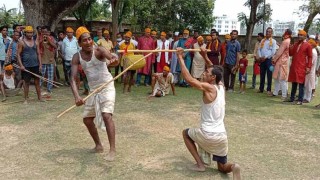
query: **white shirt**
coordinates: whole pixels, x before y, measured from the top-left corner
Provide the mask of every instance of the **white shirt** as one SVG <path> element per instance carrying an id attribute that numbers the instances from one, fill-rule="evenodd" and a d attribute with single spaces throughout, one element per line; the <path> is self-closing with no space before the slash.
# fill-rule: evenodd
<path id="1" fill-rule="evenodd" d="M 76 38 L 74 36 L 71 41 L 67 38 L 69 37 L 65 37 L 63 40 L 62 47 L 62 53 L 64 57 L 65 60 L 67 61 L 71 61 L 74 54 L 78 52 L 79 50 L 79 46 Z"/>

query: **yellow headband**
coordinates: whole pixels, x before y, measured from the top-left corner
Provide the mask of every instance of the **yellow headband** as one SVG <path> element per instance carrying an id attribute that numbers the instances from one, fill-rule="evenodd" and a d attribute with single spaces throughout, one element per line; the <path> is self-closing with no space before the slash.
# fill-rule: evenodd
<path id="1" fill-rule="evenodd" d="M 31 26 L 26 26 L 24 30 L 24 32 L 33 32 L 33 27 Z"/>
<path id="2" fill-rule="evenodd" d="M 132 32 L 131 31 L 127 31 L 125 35 L 126 36 L 130 38 L 132 37 Z"/>
<path id="3" fill-rule="evenodd" d="M 103 34 L 109 34 L 109 31 L 108 30 L 104 30 Z"/>
<path id="4" fill-rule="evenodd" d="M 317 44 L 315 40 L 313 39 L 309 39 L 308 43 L 313 46 L 317 46 Z"/>
<path id="5" fill-rule="evenodd" d="M 163 71 L 165 71 L 170 72 L 170 68 L 168 66 L 164 66 Z"/>
<path id="6" fill-rule="evenodd" d="M 74 31 L 71 27 L 67 27 L 66 30 L 67 33 L 73 33 Z"/>
<path id="7" fill-rule="evenodd" d="M 161 36 L 166 36 L 166 33 L 165 32 L 161 32 Z"/>
<path id="8" fill-rule="evenodd" d="M 231 35 L 230 34 L 226 34 L 225 37 L 225 39 L 231 39 Z"/>
<path id="9" fill-rule="evenodd" d="M 76 38 L 79 39 L 82 34 L 86 33 L 90 33 L 87 29 L 86 27 L 82 26 L 80 26 L 76 31 Z"/>
<path id="10" fill-rule="evenodd" d="M 197 39 L 198 42 L 203 42 L 204 40 L 205 39 L 201 36 L 200 35 Z"/>
<path id="11" fill-rule="evenodd" d="M 189 34 L 189 30 L 186 29 L 182 32 L 185 34 Z"/>
<path id="12" fill-rule="evenodd" d="M 150 33 L 151 31 L 151 29 L 149 28 L 145 28 L 145 33 Z"/>
<path id="13" fill-rule="evenodd" d="M 10 64 L 4 67 L 5 72 L 6 71 L 8 71 L 13 70 L 13 66 Z"/>
<path id="14" fill-rule="evenodd" d="M 300 34 L 304 36 L 308 36 L 307 35 L 306 31 L 302 30 L 299 30 L 298 34 Z"/>

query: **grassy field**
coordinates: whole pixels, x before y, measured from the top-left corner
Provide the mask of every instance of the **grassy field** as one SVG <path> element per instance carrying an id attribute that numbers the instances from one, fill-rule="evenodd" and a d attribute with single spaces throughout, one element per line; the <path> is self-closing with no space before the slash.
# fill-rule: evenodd
<path id="1" fill-rule="evenodd" d="M 215 163 L 210 166 L 205 173 L 190 172 L 186 167 L 195 162 L 185 147 L 181 134 L 182 130 L 189 127 L 199 127 L 201 92 L 191 88 L 176 88 L 177 96 L 170 95 L 163 98 L 147 99 L 149 88 L 142 86 L 133 88 L 131 94 L 125 95 L 121 93 L 122 86 L 118 82 L 116 85 L 117 93 L 114 117 L 116 128 L 116 141 L 117 151 L 116 162 L 106 162 L 103 158 L 106 154 L 92 154 L 88 152 L 95 145 L 82 122 L 82 107 L 74 110 L 57 120 L 56 116 L 74 103 L 71 91 L 68 87 L 54 89 L 51 100 L 44 103 L 33 101 L 28 105 L 17 103 L 9 104 L 22 99 L 22 95 L 11 98 L 5 103 L 0 103 L 0 169 L 1 179 L 231 179 L 232 175 L 224 175 L 219 173 Z M 242 179 L 320 179 L 319 163 L 320 159 L 320 110 L 314 108 L 315 105 L 320 103 L 320 89 L 312 103 L 299 106 L 281 103 L 280 97 L 271 98 L 263 94 L 259 94 L 252 90 L 247 90 L 246 94 L 232 93 L 227 93 L 226 115 L 225 120 L 229 141 L 228 161 L 237 162 L 242 168 Z M 99 131 L 105 150 L 109 149 L 106 133 Z M 36 99 L 36 95 L 32 91 L 30 99 Z"/>

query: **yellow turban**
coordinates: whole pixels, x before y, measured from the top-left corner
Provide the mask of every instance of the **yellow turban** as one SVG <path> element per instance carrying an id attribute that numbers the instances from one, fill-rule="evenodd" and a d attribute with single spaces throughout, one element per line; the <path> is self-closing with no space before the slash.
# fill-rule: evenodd
<path id="1" fill-rule="evenodd" d="M 66 30 L 67 33 L 73 33 L 74 31 L 71 27 L 67 27 Z"/>
<path id="2" fill-rule="evenodd" d="M 13 70 L 13 66 L 10 64 L 4 67 L 5 72 L 6 71 L 8 71 Z"/>
<path id="3" fill-rule="evenodd" d="M 31 26 L 26 26 L 24 30 L 24 32 L 33 32 L 33 27 Z"/>
<path id="4" fill-rule="evenodd" d="M 104 30 L 103 34 L 109 34 L 109 31 L 108 30 Z"/>
<path id="5" fill-rule="evenodd" d="M 200 35 L 197 39 L 198 42 L 203 42 L 204 40 L 205 39 L 201 36 Z"/>
<path id="6" fill-rule="evenodd" d="M 183 34 L 189 34 L 189 30 L 185 29 L 183 32 Z"/>
<path id="7" fill-rule="evenodd" d="M 76 38 L 79 39 L 82 34 L 86 33 L 90 33 L 86 27 L 82 26 L 80 26 L 76 31 Z"/>
<path id="8" fill-rule="evenodd" d="M 161 36 L 166 36 L 166 33 L 165 32 L 161 32 Z"/>
<path id="9" fill-rule="evenodd" d="M 298 34 L 300 35 L 307 36 L 307 33 L 303 30 L 299 30 Z"/>
<path id="10" fill-rule="evenodd" d="M 156 31 L 152 31 L 151 34 L 152 35 L 157 35 L 157 32 Z"/>
<path id="11" fill-rule="evenodd" d="M 225 39 L 231 39 L 231 35 L 230 34 L 226 34 L 225 37 Z"/>
<path id="12" fill-rule="evenodd" d="M 163 71 L 165 71 L 170 72 L 170 68 L 168 66 L 164 66 Z"/>
<path id="13" fill-rule="evenodd" d="M 132 36 L 132 32 L 131 31 L 127 31 L 125 35 L 124 36 L 131 38 Z"/>
<path id="14" fill-rule="evenodd" d="M 314 47 L 318 45 L 317 44 L 315 40 L 313 39 L 309 39 L 308 43 Z"/>
<path id="15" fill-rule="evenodd" d="M 145 28 L 145 33 L 150 33 L 151 31 L 151 29 L 149 28 Z"/>
<path id="16" fill-rule="evenodd" d="M 212 37 L 210 36 L 206 36 L 206 40 L 208 41 L 212 40 Z"/>

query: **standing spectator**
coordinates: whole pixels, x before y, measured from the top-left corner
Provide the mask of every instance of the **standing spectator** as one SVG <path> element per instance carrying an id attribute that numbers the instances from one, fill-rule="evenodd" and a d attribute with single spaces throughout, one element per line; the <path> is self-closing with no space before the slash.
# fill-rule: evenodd
<path id="1" fill-rule="evenodd" d="M 174 84 L 178 83 L 179 79 L 178 74 L 176 70 L 177 64 L 178 63 L 177 60 L 177 56 L 176 52 L 173 52 L 172 55 L 172 59 L 170 65 L 171 73 L 173 74 L 174 78 L 173 83 L 174 81 Z M 179 40 L 182 36 L 183 35 L 178 32 L 175 32 L 174 35 L 174 39 L 171 45 L 171 46 L 174 51 L 177 47 L 177 45 Z"/>
<path id="2" fill-rule="evenodd" d="M 227 44 L 231 39 L 231 38 L 230 34 L 226 34 L 225 37 L 225 42 L 221 43 L 220 55 L 221 55 L 220 65 L 221 65 L 223 66 L 225 62 L 226 54 L 226 48 Z"/>
<path id="3" fill-rule="evenodd" d="M 247 55 L 247 50 L 243 50 L 242 53 L 242 57 L 239 62 L 239 75 L 240 89 L 240 93 L 243 94 L 245 93 L 247 78 L 247 68 L 248 64 Z"/>
<path id="4" fill-rule="evenodd" d="M 146 65 L 142 68 L 137 71 L 138 72 L 136 81 L 136 85 L 139 86 L 140 84 L 142 74 L 143 75 L 145 76 L 144 83 L 147 86 L 149 86 L 151 82 L 152 61 L 154 59 L 154 55 L 152 55 L 146 58 Z M 150 37 L 151 29 L 149 28 L 145 28 L 145 35 L 139 38 L 138 43 L 138 49 L 143 50 L 154 50 L 155 48 L 155 44 L 151 36 Z M 148 54 L 149 53 L 143 53 L 144 56 Z"/>
<path id="5" fill-rule="evenodd" d="M 282 92 L 282 100 L 286 99 L 287 98 L 287 94 L 288 84 L 287 82 L 289 70 L 289 48 L 291 39 L 292 31 L 289 29 L 287 29 L 284 34 L 283 36 L 283 40 L 278 50 L 275 55 L 272 59 L 272 63 L 274 66 L 273 77 L 275 81 L 275 88 L 273 93 L 272 96 L 277 96 L 279 92 L 280 88 Z"/>
<path id="6" fill-rule="evenodd" d="M 192 43 L 193 39 L 191 38 L 189 38 L 189 30 L 185 29 L 183 32 L 183 38 L 180 39 L 178 43 L 177 47 L 180 47 L 184 49 L 188 49 L 192 47 Z M 190 73 L 191 71 L 191 56 L 190 52 L 184 52 L 184 58 L 185 64 Z M 185 81 L 183 78 L 180 82 L 180 86 L 187 87 L 189 86 Z M 180 74 L 181 70 L 179 63 L 177 67 L 177 72 L 179 72 Z"/>
<path id="7" fill-rule="evenodd" d="M 194 55 L 193 60 L 191 73 L 192 77 L 198 80 L 200 80 L 200 79 L 202 75 L 205 70 L 205 61 L 200 52 L 194 52 Z M 198 42 L 193 45 L 193 48 L 196 49 L 205 48 L 206 46 L 206 44 L 204 44 L 204 38 L 201 36 L 200 36 L 197 38 Z"/>
<path id="8" fill-rule="evenodd" d="M 290 68 L 288 80 L 290 82 L 292 82 L 291 96 L 290 99 L 286 99 L 285 102 L 294 102 L 297 88 L 298 84 L 299 86 L 299 93 L 297 105 L 302 105 L 303 101 L 304 89 L 304 83 L 306 74 L 309 74 L 312 66 L 312 48 L 310 44 L 306 41 L 307 33 L 303 30 L 299 30 L 298 35 L 298 41 L 294 45 L 290 47 L 289 52 L 290 56 L 292 56 L 292 62 Z"/>
<path id="9" fill-rule="evenodd" d="M 63 39 L 62 47 L 62 51 L 63 57 L 65 61 L 65 66 L 68 78 L 66 81 L 67 85 L 70 85 L 70 81 L 69 81 L 71 74 L 71 62 L 73 55 L 79 51 L 79 46 L 77 40 L 74 36 L 74 31 L 71 27 L 67 27 L 66 32 L 67 36 Z"/>
<path id="10" fill-rule="evenodd" d="M 265 81 L 265 77 L 267 73 L 267 94 L 270 96 L 272 96 L 271 88 L 272 84 L 272 72 L 270 66 L 272 66 L 272 57 L 275 55 L 276 51 L 277 42 L 272 38 L 273 30 L 270 26 L 266 30 L 266 37 L 261 41 L 259 50 L 258 51 L 259 60 L 260 66 L 260 86 L 258 92 L 259 93 L 263 93 L 264 89 Z"/>
<path id="11" fill-rule="evenodd" d="M 258 32 L 257 41 L 255 45 L 253 56 L 254 60 L 253 66 L 253 70 L 252 83 L 251 89 L 255 89 L 256 85 L 256 76 L 259 75 L 260 75 L 260 70 L 259 57 L 258 52 L 260 45 L 261 40 L 264 38 L 264 34 L 263 33 L 259 33 Z"/>
<path id="12" fill-rule="evenodd" d="M 30 73 L 25 71 L 26 70 L 38 75 L 41 75 L 41 69 L 42 67 L 40 51 L 39 46 L 33 38 L 33 34 L 34 32 L 32 26 L 26 26 L 24 31 L 25 35 L 23 39 L 19 41 L 18 48 L 18 60 L 22 74 L 22 78 L 24 81 L 24 100 L 25 98 L 24 104 L 28 104 L 27 100 L 29 96 L 29 87 L 31 78 L 33 78 L 38 98 L 39 101 L 43 101 L 41 95 L 40 82 L 39 77 L 36 76 Z"/>
<path id="13" fill-rule="evenodd" d="M 208 52 L 207 51 L 208 57 L 212 63 L 214 65 L 218 65 L 220 64 L 219 59 L 219 57 L 221 49 L 221 44 L 218 39 L 218 32 L 214 31 L 212 33 L 211 31 L 212 42 L 209 44 L 207 44 L 207 49 L 209 49 L 212 51 Z"/>
<path id="14" fill-rule="evenodd" d="M 110 39 L 110 35 L 108 30 L 104 30 L 103 34 L 104 36 L 104 38 L 102 38 L 97 41 L 97 45 L 100 46 L 101 46 L 107 49 L 108 51 L 113 52 L 113 48 L 114 49 L 112 41 Z"/>
<path id="15" fill-rule="evenodd" d="M 49 33 L 49 27 L 47 26 L 43 26 L 41 30 L 41 35 L 42 36 L 38 37 L 39 41 L 39 45 L 42 65 L 42 77 L 43 77 L 47 74 L 49 82 L 54 80 L 54 73 L 55 57 L 54 59 L 55 53 L 55 49 L 57 48 L 55 40 Z M 47 92 L 43 92 L 42 95 L 51 94 L 52 90 L 52 83 L 47 83 Z M 43 82 L 41 79 L 40 81 L 40 85 L 41 87 Z"/>
<path id="16" fill-rule="evenodd" d="M 157 71 L 158 73 L 162 73 L 164 66 L 168 66 L 169 62 L 170 64 L 171 57 L 171 53 L 167 52 L 159 52 L 157 58 Z M 171 48 L 169 40 L 166 39 L 166 33 L 161 31 L 160 38 L 157 42 L 157 48 L 159 48 L 159 50 L 167 50 L 171 49 Z"/>
<path id="17" fill-rule="evenodd" d="M 226 57 L 224 67 L 224 83 L 226 91 L 231 92 L 235 91 L 234 90 L 234 87 L 236 75 L 236 71 L 238 68 L 238 66 L 240 58 L 240 54 L 241 46 L 239 42 L 238 40 L 237 42 L 238 32 L 237 30 L 233 30 L 232 32 L 231 39 L 227 44 L 226 51 Z"/>
<path id="18" fill-rule="evenodd" d="M 4 64 L 6 57 L 7 50 L 9 45 L 12 40 L 8 35 L 7 37 L 8 33 L 8 27 L 6 26 L 2 26 L 0 29 L 2 37 L 1 35 L 0 38 L 0 73 L 2 72 L 4 65 Z"/>
<path id="19" fill-rule="evenodd" d="M 304 98 L 303 103 L 308 103 L 311 101 L 312 97 L 312 90 L 315 89 L 316 70 L 317 60 L 318 57 L 316 49 L 317 45 L 316 41 L 313 39 L 311 39 L 308 41 L 312 48 L 312 66 L 310 71 L 311 72 L 307 74 L 305 78 L 305 87 Z"/>
<path id="20" fill-rule="evenodd" d="M 94 43 L 97 43 L 99 41 L 97 40 L 103 39 L 102 28 L 98 28 L 97 31 L 97 37 L 96 35 L 93 39 Z"/>
<path id="21" fill-rule="evenodd" d="M 61 59 L 63 67 L 64 77 L 65 81 L 69 80 L 68 79 L 68 76 L 67 71 L 65 66 L 65 62 L 62 51 L 63 44 L 63 40 L 65 37 L 64 31 L 63 33 L 62 31 L 58 33 L 58 50 L 57 48 L 58 55 L 58 59 Z"/>

